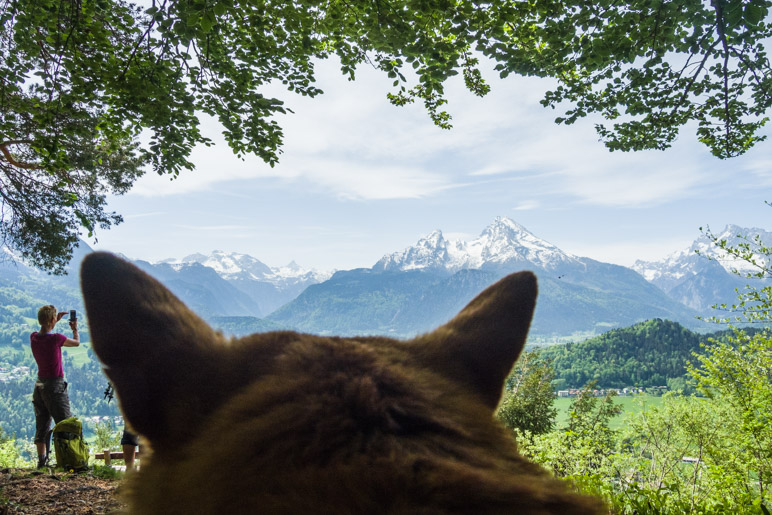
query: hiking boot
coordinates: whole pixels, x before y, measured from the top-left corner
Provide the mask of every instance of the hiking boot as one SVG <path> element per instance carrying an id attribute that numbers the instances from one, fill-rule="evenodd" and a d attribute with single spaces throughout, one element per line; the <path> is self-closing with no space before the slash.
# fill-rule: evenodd
<path id="1" fill-rule="evenodd" d="M 38 460 L 37 469 L 41 469 L 47 467 L 49 458 L 49 454 L 47 454 L 43 456 L 40 456 Z"/>

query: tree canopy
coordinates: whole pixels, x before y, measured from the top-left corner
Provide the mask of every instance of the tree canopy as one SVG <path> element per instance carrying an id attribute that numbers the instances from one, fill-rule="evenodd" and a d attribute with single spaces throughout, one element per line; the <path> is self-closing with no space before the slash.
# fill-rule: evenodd
<path id="1" fill-rule="evenodd" d="M 612 151 L 668 148 L 683 125 L 695 122 L 698 136 L 721 159 L 741 154 L 764 138 L 760 133 L 770 107 L 772 76 L 763 43 L 771 31 L 768 0 L 634 0 L 629 2 L 532 0 L 384 0 L 380 1 L 248 0 L 152 0 L 141 7 L 124 0 L 0 0 L 0 187 L 3 243 L 40 267 L 61 272 L 83 227 L 89 232 L 121 222 L 120 216 L 106 211 L 106 193 L 124 194 L 146 169 L 173 176 L 194 166 L 188 159 L 195 145 L 212 143 L 199 131 L 199 113 L 219 119 L 227 142 L 238 157 L 253 153 L 274 166 L 281 151 L 282 131 L 276 117 L 287 112 L 283 100 L 262 94 L 267 83 L 283 83 L 290 92 L 311 96 L 322 93 L 314 84 L 314 62 L 337 55 L 343 74 L 353 79 L 358 65 L 369 64 L 383 71 L 393 82 L 389 98 L 396 106 L 420 100 L 437 126 L 450 127 L 450 115 L 444 111 L 443 84 L 452 76 L 461 74 L 469 91 L 482 96 L 489 90 L 478 65 L 482 56 L 493 60 L 499 73 L 553 77 L 558 86 L 543 99 L 544 106 L 568 105 L 558 123 L 571 123 L 586 115 L 599 114 L 613 124 L 597 124 L 598 133 Z"/>
<path id="2" fill-rule="evenodd" d="M 508 3 L 506 9 L 514 11 L 507 22 L 509 28 L 503 41 L 491 44 L 491 53 L 503 74 L 513 72 L 555 77 L 559 83 L 557 89 L 548 93 L 542 103 L 554 107 L 562 101 L 572 105 L 558 122 L 571 123 L 591 113 L 600 114 L 613 125 L 597 124 L 596 128 L 606 146 L 613 150 L 663 149 L 669 147 L 684 124 L 696 122 L 698 138 L 720 159 L 740 155 L 765 138 L 758 132 L 768 119 L 766 115 L 772 103 L 772 75 L 765 45 L 772 29 L 769 17 L 770 2 L 761 0 L 686 0 L 675 2 L 648 0 L 621 2 L 602 0 L 590 2 L 582 0 L 562 1 L 531 0 Z"/>
<path id="3" fill-rule="evenodd" d="M 540 358 L 538 351 L 524 352 L 516 363 L 506 382 L 505 392 L 496 413 L 497 418 L 507 427 L 511 429 L 516 429 L 522 432 L 527 431 L 531 434 L 543 434 L 552 430 L 557 412 L 554 403 L 555 396 L 552 384 L 555 374 L 551 361 Z"/>

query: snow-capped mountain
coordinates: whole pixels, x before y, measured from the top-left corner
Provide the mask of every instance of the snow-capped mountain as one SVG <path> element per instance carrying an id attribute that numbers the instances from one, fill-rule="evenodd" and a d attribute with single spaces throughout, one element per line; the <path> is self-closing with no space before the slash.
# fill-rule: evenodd
<path id="1" fill-rule="evenodd" d="M 709 259 L 714 261 L 726 271 L 732 273 L 736 270 L 742 274 L 759 271 L 746 261 L 735 259 L 715 245 L 709 237 L 703 234 L 688 248 L 678 251 L 659 261 L 636 261 L 632 268 L 640 273 L 649 281 L 665 284 L 676 282 L 702 271 L 704 262 Z M 764 245 L 772 247 L 772 233 L 758 228 L 744 228 L 734 225 L 728 225 L 722 232 L 715 235 L 718 240 L 725 240 L 729 246 L 736 247 L 740 244 L 760 238 Z M 760 263 L 767 263 L 768 257 L 756 254 L 755 258 Z"/>
<path id="2" fill-rule="evenodd" d="M 325 334 L 386 334 L 404 336 L 419 334 L 445 322 L 483 289 L 508 273 L 526 270 L 535 272 L 539 280 L 539 297 L 530 335 L 542 337 L 579 333 L 592 334 L 614 327 L 620 327 L 651 318 L 663 318 L 694 323 L 696 313 L 669 298 L 666 294 L 631 269 L 572 255 L 537 237 L 511 219 L 499 217 L 476 238 L 470 241 L 450 241 L 438 230 L 419 240 L 417 244 L 402 251 L 386 255 L 371 268 L 337 272 L 329 280 L 309 287 L 294 300 L 271 314 L 268 320 L 304 331 Z"/>
<path id="3" fill-rule="evenodd" d="M 212 269 L 226 280 L 248 279 L 271 283 L 279 286 L 301 282 L 320 282 L 329 278 L 333 273 L 329 272 L 303 268 L 293 261 L 282 267 L 270 267 L 259 260 L 247 254 L 233 252 L 228 253 L 214 249 L 209 256 L 200 253 L 196 253 L 180 259 L 168 259 L 161 261 L 178 269 L 190 263 L 197 263 Z"/>
<path id="4" fill-rule="evenodd" d="M 521 225 L 506 217 L 497 217 L 493 223 L 483 230 L 479 237 L 470 241 L 447 240 L 440 230 L 436 230 L 418 241 L 416 245 L 399 252 L 386 255 L 374 265 L 373 270 L 394 271 L 423 270 L 438 271 L 442 270 L 452 273 L 467 269 L 493 270 L 516 269 L 535 267 L 549 271 L 557 271 L 567 265 L 581 265 L 579 258 L 565 252 L 548 242 L 535 236 Z"/>
<path id="5" fill-rule="evenodd" d="M 284 267 L 271 267 L 250 255 L 217 251 L 153 263 L 133 259 L 135 264 L 163 283 L 196 313 L 233 334 L 244 334 L 273 327 L 291 329 L 323 334 L 385 334 L 404 337 L 419 334 L 447 321 L 483 289 L 507 273 L 528 270 L 535 271 L 539 280 L 539 299 L 530 334 L 539 339 L 593 334 L 652 318 L 663 318 L 695 325 L 695 313 L 631 269 L 569 254 L 533 234 L 512 220 L 500 217 L 483 230 L 480 236 L 469 241 L 451 241 L 436 231 L 419 240 L 416 245 L 402 251 L 386 254 L 374 267 L 328 273 L 305 269 L 293 262 Z M 669 294 L 685 297 L 702 295 L 703 288 L 717 285 L 710 275 L 700 274 L 697 280 L 681 284 Z M 0 284 L 22 285 L 26 279 L 23 268 L 11 268 L 0 262 Z M 77 272 L 70 276 L 52 279 L 61 285 L 70 280 L 71 291 L 77 291 Z M 699 258 L 702 265 L 716 268 L 726 277 L 733 278 L 717 262 Z M 76 256 L 70 268 L 77 270 L 81 256 Z M 257 317 L 267 318 L 267 325 L 257 325 Z M 675 276 L 662 268 L 658 277 Z M 656 276 L 654 267 L 641 272 Z M 47 296 L 56 289 L 45 286 Z M 80 307 L 67 299 L 65 305 Z M 86 253 L 91 250 L 84 244 L 82 251 Z"/>
<path id="6" fill-rule="evenodd" d="M 660 261 L 636 261 L 632 268 L 649 281 L 665 291 L 670 297 L 695 309 L 703 310 L 716 304 L 731 303 L 736 299 L 735 288 L 741 288 L 748 282 L 743 276 L 759 270 L 746 261 L 735 259 L 715 245 L 707 235 L 702 235 L 692 243 L 690 247 L 674 253 Z M 756 228 L 744 228 L 734 225 L 728 225 L 722 232 L 714 234 L 718 240 L 725 240 L 731 248 L 743 243 L 754 242 L 757 237 L 767 247 L 772 246 L 772 233 Z M 761 264 L 768 263 L 768 257 L 756 254 L 755 259 Z"/>
<path id="7" fill-rule="evenodd" d="M 159 268 L 168 267 L 177 273 L 180 278 L 193 275 L 196 268 L 201 267 L 212 271 L 219 278 L 250 298 L 255 308 L 244 307 L 238 314 L 243 314 L 244 309 L 252 316 L 264 316 L 293 299 L 309 286 L 329 279 L 332 273 L 302 268 L 293 261 L 284 267 L 270 267 L 252 256 L 240 253 L 215 250 L 208 255 L 197 253 L 178 259 L 166 259 L 152 266 Z M 218 315 L 229 315 L 221 310 L 212 313 Z M 171 280 L 166 270 L 165 275 L 167 281 Z M 201 277 L 201 273 L 196 273 L 196 277 Z"/>

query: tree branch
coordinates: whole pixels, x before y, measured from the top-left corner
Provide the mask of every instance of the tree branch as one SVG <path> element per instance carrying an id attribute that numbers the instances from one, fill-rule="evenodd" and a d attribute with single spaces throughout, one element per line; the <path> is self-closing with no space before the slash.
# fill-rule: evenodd
<path id="1" fill-rule="evenodd" d="M 731 136 L 731 129 L 729 103 L 728 64 L 730 52 L 730 48 L 726 36 L 726 29 L 722 1 L 724 0 L 713 0 L 711 1 L 716 13 L 717 33 L 722 44 L 724 57 L 723 70 L 723 90 L 725 118 L 724 124 L 726 137 L 726 145 L 727 155 L 731 154 L 731 148 L 730 144 Z"/>
<path id="2" fill-rule="evenodd" d="M 155 24 L 155 20 L 154 16 L 151 18 L 147 28 L 143 34 L 138 38 L 120 76 L 121 80 L 124 78 L 132 62 L 135 58 L 140 46 L 145 39 L 149 40 L 151 39 L 149 36 Z M 165 0 L 158 9 L 161 10 L 165 10 L 166 6 L 166 2 Z M 155 0 L 154 0 L 152 5 L 155 7 Z"/>
<path id="3" fill-rule="evenodd" d="M 4 142 L 0 143 L 0 151 L 8 162 L 12 165 L 18 168 L 29 170 L 38 170 L 42 169 L 42 166 L 36 164 L 32 164 L 16 161 L 8 149 L 8 145 L 19 144 L 31 144 L 33 141 L 19 140 L 11 140 Z"/>

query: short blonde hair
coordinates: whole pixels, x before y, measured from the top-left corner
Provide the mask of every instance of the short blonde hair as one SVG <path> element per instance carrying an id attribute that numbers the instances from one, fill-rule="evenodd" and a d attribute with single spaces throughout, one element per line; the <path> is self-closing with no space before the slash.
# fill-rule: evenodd
<path id="1" fill-rule="evenodd" d="M 50 321 L 56 317 L 58 313 L 56 307 L 52 305 L 48 305 L 40 308 L 37 314 L 38 322 L 42 325 L 48 324 Z"/>

